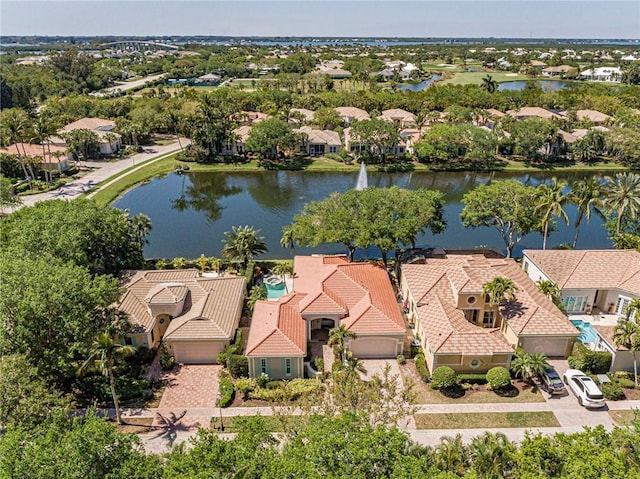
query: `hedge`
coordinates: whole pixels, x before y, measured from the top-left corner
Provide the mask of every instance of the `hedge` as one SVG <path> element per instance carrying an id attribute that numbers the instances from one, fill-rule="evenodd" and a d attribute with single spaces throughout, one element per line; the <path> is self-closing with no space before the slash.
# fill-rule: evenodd
<path id="1" fill-rule="evenodd" d="M 431 385 L 431 389 L 446 389 L 451 387 L 457 384 L 457 376 L 455 372 L 451 367 L 447 366 L 440 366 L 433 371 Z"/>
<path id="2" fill-rule="evenodd" d="M 494 367 L 487 372 L 486 377 L 487 381 L 489 385 L 494 390 L 501 389 L 511 385 L 511 377 L 509 372 L 506 368 L 502 367 Z"/>
<path id="3" fill-rule="evenodd" d="M 457 377 L 459 383 L 480 384 L 486 384 L 488 381 L 487 375 L 482 373 L 469 373 L 467 374 L 459 374 Z"/>
<path id="4" fill-rule="evenodd" d="M 583 344 L 579 342 L 575 342 L 573 347 L 572 354 L 568 359 L 569 366 L 574 369 L 578 369 L 588 374 L 604 374 L 608 372 L 611 366 L 612 360 L 612 354 L 608 352 L 598 351 L 591 351 Z"/>
<path id="5" fill-rule="evenodd" d="M 620 400 L 626 397 L 620 384 L 616 382 L 609 382 L 601 385 L 600 387 L 602 391 L 605 398 L 609 400 Z"/>
<path id="6" fill-rule="evenodd" d="M 220 379 L 219 384 L 219 392 L 220 396 L 219 407 L 227 407 L 232 403 L 234 395 L 234 388 L 233 384 L 229 378 L 225 377 Z"/>
<path id="7" fill-rule="evenodd" d="M 430 373 L 427 366 L 425 357 L 423 353 L 418 353 L 415 357 L 415 363 L 417 371 L 421 379 L 425 382 L 429 382 L 430 377 Z"/>
<path id="8" fill-rule="evenodd" d="M 236 354 L 232 354 L 227 357 L 227 368 L 232 377 L 236 379 L 239 378 L 248 376 L 248 358 L 242 355 Z"/>

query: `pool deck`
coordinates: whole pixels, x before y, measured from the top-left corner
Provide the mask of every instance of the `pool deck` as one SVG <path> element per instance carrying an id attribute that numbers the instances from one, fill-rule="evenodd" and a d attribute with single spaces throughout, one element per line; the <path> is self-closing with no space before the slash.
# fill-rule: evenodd
<path id="1" fill-rule="evenodd" d="M 567 319 L 574 320 L 580 320 L 595 326 L 597 325 L 602 326 L 616 326 L 621 318 L 619 316 L 612 314 L 599 314 L 595 315 L 581 314 L 569 314 Z"/>

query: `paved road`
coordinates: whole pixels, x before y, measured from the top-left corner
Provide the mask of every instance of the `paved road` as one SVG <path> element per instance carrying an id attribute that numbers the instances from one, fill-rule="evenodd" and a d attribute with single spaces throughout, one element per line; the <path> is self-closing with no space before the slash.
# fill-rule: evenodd
<path id="1" fill-rule="evenodd" d="M 21 197 L 23 204 L 12 207 L 1 209 L 2 213 L 7 214 L 24 206 L 32 206 L 38 202 L 53 199 L 73 199 L 80 196 L 100 183 L 135 165 L 140 164 L 139 168 L 132 169 L 128 174 L 146 166 L 151 162 L 158 161 L 171 154 L 181 150 L 177 141 L 168 145 L 146 147 L 143 152 L 124 159 L 112 162 L 81 162 L 82 167 L 92 168 L 93 170 L 80 178 L 69 183 L 53 191 Z M 188 139 L 180 139 L 183 148 L 191 143 Z M 118 180 L 121 176 L 103 186 Z M 92 197 L 97 190 L 87 196 Z"/>
<path id="2" fill-rule="evenodd" d="M 128 90 L 135 89 L 157 80 L 167 75 L 165 74 L 154 75 L 145 77 L 138 80 L 133 81 L 129 82 L 118 82 L 115 86 L 104 89 L 91 95 L 99 97 L 107 96 L 111 95 L 115 93 L 124 92 Z"/>

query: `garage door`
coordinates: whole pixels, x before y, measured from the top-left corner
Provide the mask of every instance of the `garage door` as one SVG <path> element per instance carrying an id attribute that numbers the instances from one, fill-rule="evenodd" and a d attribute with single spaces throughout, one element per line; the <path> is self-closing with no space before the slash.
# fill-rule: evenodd
<path id="1" fill-rule="evenodd" d="M 212 364 L 216 362 L 217 355 L 223 350 L 225 345 L 223 342 L 207 341 L 186 341 L 182 342 L 174 341 L 169 343 L 173 352 L 175 359 L 177 363 L 194 364 Z"/>
<path id="2" fill-rule="evenodd" d="M 397 341 L 394 339 L 374 337 L 370 338 L 359 337 L 349 342 L 349 349 L 356 358 L 394 358 L 398 354 L 396 349 Z"/>
<path id="3" fill-rule="evenodd" d="M 524 338 L 523 349 L 529 353 L 542 353 L 549 357 L 560 356 L 565 357 L 568 341 L 566 338 L 547 338 L 540 337 L 536 338 Z"/>

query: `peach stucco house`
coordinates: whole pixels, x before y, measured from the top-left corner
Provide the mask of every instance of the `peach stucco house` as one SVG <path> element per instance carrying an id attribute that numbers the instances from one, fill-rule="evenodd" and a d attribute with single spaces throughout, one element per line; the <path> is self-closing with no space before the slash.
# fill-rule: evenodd
<path id="1" fill-rule="evenodd" d="M 430 371 L 441 365 L 449 366 L 458 372 L 484 372 L 495 366 L 509 367 L 514 350 L 519 347 L 528 352 L 544 353 L 548 356 L 568 356 L 579 332 L 565 316 L 537 287 L 513 259 L 489 258 L 481 254 L 446 254 L 425 259 L 423 264 L 402 264 L 400 283 L 410 321 L 414 323 L 415 334 L 423 349 Z M 492 307 L 483 293 L 483 285 L 496 277 L 505 277 L 511 279 L 517 288 L 515 300 Z"/>
<path id="2" fill-rule="evenodd" d="M 349 263 L 345 256 L 314 256 L 296 256 L 294 263 L 294 280 L 292 292 L 280 298 L 278 302 L 258 301 L 255 307 L 245 353 L 249 360 L 249 372 L 252 378 L 264 373 L 275 379 L 304 377 L 304 361 L 308 354 L 307 343 L 319 337 L 326 338 L 329 329 L 343 325 L 358 336 L 349 341 L 347 347 L 357 358 L 392 358 L 401 353 L 407 330 L 386 270 L 379 266 L 367 263 Z"/>

